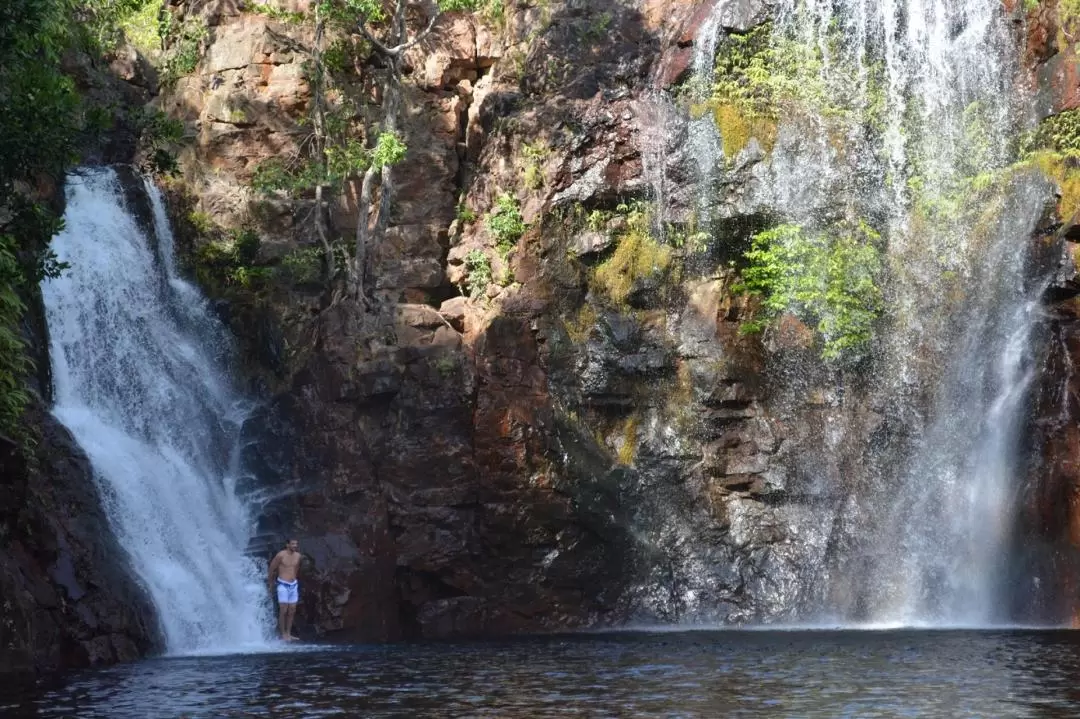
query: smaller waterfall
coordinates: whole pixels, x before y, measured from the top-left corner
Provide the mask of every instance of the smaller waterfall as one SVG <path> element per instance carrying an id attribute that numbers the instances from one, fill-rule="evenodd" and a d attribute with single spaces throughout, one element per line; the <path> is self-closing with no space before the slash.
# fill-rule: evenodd
<path id="1" fill-rule="evenodd" d="M 149 182 L 145 188 L 152 208 L 156 248 L 125 203 L 123 189 L 114 170 L 85 170 L 68 178 L 65 228 L 51 244 L 59 259 L 72 265 L 62 277 L 43 285 L 55 382 L 55 415 L 69 428 L 92 462 L 111 523 L 151 597 L 170 653 L 230 651 L 261 646 L 272 623 L 262 569 L 243 554 L 252 524 L 236 487 L 240 477 L 239 447 L 240 427 L 251 407 L 230 385 L 225 365 L 229 339 L 197 289 L 177 276 L 173 256 L 173 239 L 160 194 Z"/>

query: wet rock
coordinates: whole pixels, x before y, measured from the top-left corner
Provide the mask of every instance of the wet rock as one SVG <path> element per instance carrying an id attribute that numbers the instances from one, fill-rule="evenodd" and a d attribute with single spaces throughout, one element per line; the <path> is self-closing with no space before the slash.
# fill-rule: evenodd
<path id="1" fill-rule="evenodd" d="M 126 566 L 102 508 L 89 463 L 68 432 L 36 404 L 25 418 L 42 429 L 42 440 L 36 451 L 38 465 L 27 466 L 10 441 L 0 438 L 0 528 L 5 538 L 5 551 L 0 554 L 0 588 L 4 610 L 0 618 L 0 670 L 67 668 L 135 659 L 161 646 L 150 601 Z"/>
<path id="2" fill-rule="evenodd" d="M 577 235 L 570 243 L 568 250 L 576 256 L 581 257 L 598 254 L 609 248 L 613 244 L 613 239 L 610 233 L 606 233 L 595 231 L 588 231 Z"/>

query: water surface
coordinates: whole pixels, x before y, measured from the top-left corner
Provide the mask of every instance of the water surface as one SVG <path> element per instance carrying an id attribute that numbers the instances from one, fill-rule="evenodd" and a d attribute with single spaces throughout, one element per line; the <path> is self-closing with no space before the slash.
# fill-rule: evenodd
<path id="1" fill-rule="evenodd" d="M 1040 631 L 885 631 L 877 632 L 805 631 L 769 632 L 695 631 L 573 635 L 466 643 L 407 643 L 384 646 L 326 647 L 305 651 L 223 656 L 165 658 L 40 680 L 37 686 L 0 687 L 0 715 L 123 719 L 151 717 L 499 717 L 503 719 L 560 717 L 1080 717 L 1080 633 Z"/>

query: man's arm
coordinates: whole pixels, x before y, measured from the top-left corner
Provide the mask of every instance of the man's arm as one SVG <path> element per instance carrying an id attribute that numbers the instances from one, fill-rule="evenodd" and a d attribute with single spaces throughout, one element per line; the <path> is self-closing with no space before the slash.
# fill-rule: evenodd
<path id="1" fill-rule="evenodd" d="M 281 562 L 282 554 L 280 551 L 270 562 L 268 576 L 268 585 L 272 588 L 276 577 L 277 571 Z"/>

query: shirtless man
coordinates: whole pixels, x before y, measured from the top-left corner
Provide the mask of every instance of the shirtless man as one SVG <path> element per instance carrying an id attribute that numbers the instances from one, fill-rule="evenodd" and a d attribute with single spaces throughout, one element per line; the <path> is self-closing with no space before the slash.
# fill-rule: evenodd
<path id="1" fill-rule="evenodd" d="M 279 630 L 283 641 L 295 641 L 299 639 L 292 635 L 291 631 L 299 596 L 297 577 L 302 555 L 298 552 L 298 541 L 289 538 L 284 549 L 277 553 L 270 563 L 268 580 L 269 588 L 272 595 L 276 586 L 277 597 L 279 605 Z"/>

